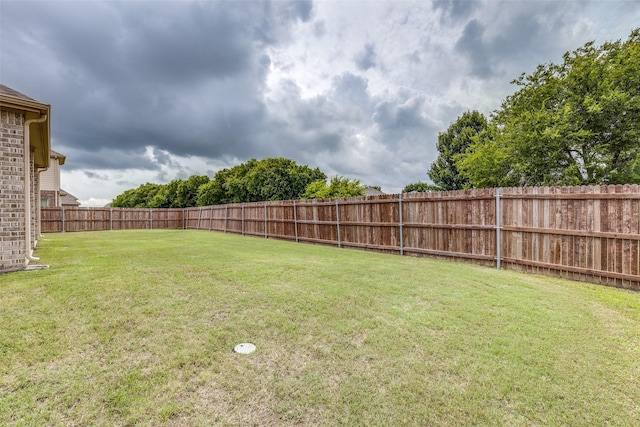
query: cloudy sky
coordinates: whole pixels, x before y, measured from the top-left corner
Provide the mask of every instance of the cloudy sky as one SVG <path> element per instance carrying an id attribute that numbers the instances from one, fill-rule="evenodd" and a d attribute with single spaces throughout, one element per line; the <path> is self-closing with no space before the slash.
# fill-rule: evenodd
<path id="1" fill-rule="evenodd" d="M 594 39 L 597 44 L 625 38 L 640 24 L 640 4 L 637 0 L 563 1 L 355 1 L 351 0 L 286 2 L 220 1 L 0 1 L 0 82 L 52 107 L 52 147 L 68 157 L 62 169 L 62 187 L 80 199 L 84 206 L 105 204 L 121 192 L 147 182 L 163 183 L 195 174 L 214 175 L 216 171 L 254 158 L 285 157 L 322 170 L 330 176 L 341 175 L 380 187 L 386 192 L 398 192 L 408 183 L 427 180 L 426 171 L 437 156 L 436 137 L 466 110 L 475 109 L 489 115 L 514 89 L 510 82 L 524 72 L 531 73 L 539 63 L 562 62 L 562 54 Z"/>

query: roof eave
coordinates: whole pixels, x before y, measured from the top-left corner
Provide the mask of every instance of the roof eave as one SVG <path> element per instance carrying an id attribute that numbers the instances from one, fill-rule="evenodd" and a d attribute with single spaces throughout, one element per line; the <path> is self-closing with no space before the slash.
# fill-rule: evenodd
<path id="1" fill-rule="evenodd" d="M 52 149 L 50 150 L 51 154 L 51 158 L 58 159 L 59 166 L 60 165 L 64 165 L 64 164 L 66 160 L 66 156 Z"/>
<path id="2" fill-rule="evenodd" d="M 30 129 L 30 145 L 34 152 L 34 164 L 36 168 L 48 168 L 50 160 L 50 105 L 27 99 L 19 98 L 3 94 L 0 94 L 0 107 L 24 112 L 25 114 L 25 120 L 38 119 L 46 114 L 47 118 L 43 123 L 36 123 Z"/>

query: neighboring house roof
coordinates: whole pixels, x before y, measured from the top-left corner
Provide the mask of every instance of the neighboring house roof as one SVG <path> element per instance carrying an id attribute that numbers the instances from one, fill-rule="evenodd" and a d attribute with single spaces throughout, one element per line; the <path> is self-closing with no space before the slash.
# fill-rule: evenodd
<path id="1" fill-rule="evenodd" d="M 25 100 L 38 102 L 33 99 L 19 92 L 18 91 L 4 85 L 0 84 L 0 94 L 6 95 Z"/>
<path id="2" fill-rule="evenodd" d="M 50 105 L 41 103 L 7 86 L 0 84 L 0 107 L 25 112 L 25 120 L 38 119 L 45 115 L 47 116 L 47 120 L 42 123 L 33 124 L 30 128 L 30 139 L 29 143 L 34 151 L 34 163 L 37 168 L 48 168 L 50 159 Z"/>
<path id="3" fill-rule="evenodd" d="M 58 159 L 59 165 L 64 165 L 64 164 L 66 160 L 66 156 L 60 153 L 53 150 L 50 150 L 51 154 L 50 153 L 51 158 L 53 158 Z"/>
<path id="4" fill-rule="evenodd" d="M 62 189 L 60 189 L 60 201 L 62 206 L 80 206 L 80 203 L 77 198 L 69 193 Z"/>
<path id="5" fill-rule="evenodd" d="M 384 195 L 385 193 L 381 191 L 376 188 L 372 187 L 366 187 L 365 190 L 365 196 L 371 196 Z"/>

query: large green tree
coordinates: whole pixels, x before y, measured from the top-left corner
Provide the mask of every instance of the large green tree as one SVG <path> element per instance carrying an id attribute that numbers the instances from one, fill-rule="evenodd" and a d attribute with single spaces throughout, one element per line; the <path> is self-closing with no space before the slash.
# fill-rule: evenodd
<path id="1" fill-rule="evenodd" d="M 180 208 L 196 206 L 199 187 L 209 182 L 208 176 L 194 175 L 185 180 L 177 179 L 173 180 L 167 184 L 158 184 L 146 183 L 134 189 L 128 190 L 117 196 L 112 202 L 112 206 L 117 207 L 146 208 Z"/>
<path id="2" fill-rule="evenodd" d="M 199 192 L 199 188 L 209 182 L 209 178 L 205 175 L 192 175 L 187 179 L 179 182 L 176 191 L 176 195 L 172 204 L 172 207 L 182 208 L 187 207 L 197 206 L 197 200 Z"/>
<path id="3" fill-rule="evenodd" d="M 514 82 L 520 89 L 506 99 L 493 117 L 492 129 L 474 138 L 472 143 L 464 153 L 455 156 L 454 164 L 472 187 L 504 185 L 572 185 L 640 183 L 640 29 L 635 29 L 627 40 L 606 43 L 599 47 L 591 42 L 576 50 L 565 54 L 563 64 L 542 64 L 530 75 L 523 75 Z"/>
<path id="4" fill-rule="evenodd" d="M 482 114 L 477 111 L 469 111 L 464 113 L 453 123 L 449 127 L 446 132 L 440 133 L 438 137 L 437 147 L 439 155 L 428 171 L 428 175 L 435 185 L 434 188 L 441 190 L 456 190 L 464 188 L 468 186 L 469 182 L 467 177 L 460 173 L 454 159 L 458 155 L 464 153 L 472 143 L 475 136 L 479 133 L 487 128 L 487 120 Z"/>
<path id="5" fill-rule="evenodd" d="M 174 208 L 178 207 L 178 202 L 177 198 L 178 192 L 178 188 L 184 180 L 179 179 L 175 179 L 166 184 L 161 186 L 159 190 L 151 200 L 148 207 L 155 208 Z"/>
<path id="6" fill-rule="evenodd" d="M 132 208 L 138 208 L 149 207 L 153 198 L 161 191 L 162 185 L 150 183 L 145 183 L 134 189 L 127 190 L 112 200 L 111 206 L 115 207 Z"/>
<path id="7" fill-rule="evenodd" d="M 298 199 L 310 183 L 318 180 L 322 180 L 326 179 L 326 175 L 318 168 L 312 169 L 305 165 L 298 165 L 292 160 L 281 158 L 268 158 L 256 163 L 246 176 L 244 182 L 246 189 L 250 196 L 250 201 L 283 200 L 287 200 Z"/>
<path id="8" fill-rule="evenodd" d="M 336 198 L 362 196 L 365 195 L 365 186 L 362 185 L 359 180 L 351 180 L 347 178 L 339 176 L 333 176 L 327 185 L 326 180 L 318 180 L 311 183 L 307 186 L 305 191 L 300 198 L 306 199 L 329 198 Z"/>
<path id="9" fill-rule="evenodd" d="M 260 161 L 253 159 L 231 168 L 223 169 L 217 172 L 212 180 L 203 175 L 194 175 L 185 180 L 176 179 L 164 185 L 158 184 L 145 184 L 135 189 L 125 191 L 114 199 L 111 206 L 118 207 L 180 208 L 230 203 L 296 199 L 300 198 L 310 183 L 320 180 L 326 180 L 326 175 L 318 168 L 313 169 L 305 165 L 297 165 L 294 161 L 283 158 L 267 158 Z"/>
<path id="10" fill-rule="evenodd" d="M 318 168 L 313 169 L 305 165 L 299 165 L 292 160 L 281 158 L 267 158 L 260 161 L 253 159 L 229 169 L 224 169 L 215 174 L 214 179 L 200 188 L 198 198 L 198 205 L 209 205 L 225 203 L 253 202 L 258 201 L 299 199 L 309 184 L 318 180 L 326 180 L 326 175 Z"/>
<path id="11" fill-rule="evenodd" d="M 422 192 L 439 191 L 438 187 L 431 184 L 424 182 L 421 181 L 417 182 L 408 184 L 404 187 L 402 191 L 403 193 L 418 192 Z"/>
<path id="12" fill-rule="evenodd" d="M 219 170 L 215 175 L 214 178 L 207 183 L 201 186 L 198 191 L 197 204 L 199 206 L 209 206 L 219 204 L 224 204 L 234 202 L 228 190 L 228 182 L 233 174 L 232 169 L 227 168 Z"/>
<path id="13" fill-rule="evenodd" d="M 459 171 L 468 181 L 467 188 L 511 187 L 520 185 L 519 177 L 513 172 L 513 159 L 511 155 L 512 151 L 503 139 L 498 139 L 499 130 L 495 124 L 490 124 L 488 128 L 473 137 L 473 142 L 464 153 L 454 156 L 454 161 Z"/>

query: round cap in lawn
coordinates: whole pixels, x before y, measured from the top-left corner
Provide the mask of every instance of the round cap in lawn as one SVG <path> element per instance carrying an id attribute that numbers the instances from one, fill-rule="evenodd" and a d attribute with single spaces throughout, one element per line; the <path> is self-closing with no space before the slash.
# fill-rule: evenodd
<path id="1" fill-rule="evenodd" d="M 254 344 L 250 343 L 239 343 L 241 344 L 236 345 L 233 350 L 235 353 L 244 354 L 249 354 L 255 351 L 256 350 L 256 346 Z"/>

